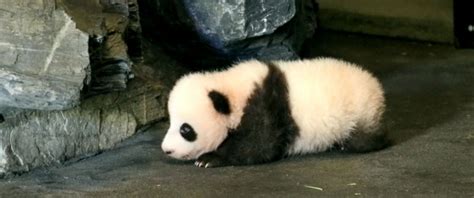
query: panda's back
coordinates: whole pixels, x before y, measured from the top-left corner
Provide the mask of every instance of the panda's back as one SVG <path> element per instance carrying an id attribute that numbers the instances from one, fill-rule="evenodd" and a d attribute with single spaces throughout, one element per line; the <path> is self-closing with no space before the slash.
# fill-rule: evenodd
<path id="1" fill-rule="evenodd" d="M 293 154 L 305 153 L 322 151 L 343 140 L 350 136 L 351 131 L 356 128 L 364 130 L 370 130 L 377 127 L 380 117 L 383 112 L 384 104 L 383 92 L 379 83 L 371 74 L 352 64 L 339 60 L 328 58 L 322 58 L 309 60 L 288 62 L 277 62 L 277 64 L 286 76 L 288 85 L 289 97 L 292 116 L 299 128 L 299 135 L 296 139 L 295 143 L 289 152 Z"/>

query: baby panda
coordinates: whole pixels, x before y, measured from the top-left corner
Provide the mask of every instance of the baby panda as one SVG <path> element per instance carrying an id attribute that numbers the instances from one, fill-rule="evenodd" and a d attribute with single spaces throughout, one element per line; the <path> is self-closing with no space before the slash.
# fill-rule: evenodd
<path id="1" fill-rule="evenodd" d="M 201 167 L 215 167 L 233 165 L 250 165 L 276 161 L 287 156 L 321 152 L 333 148 L 354 152 L 366 152 L 382 149 L 387 143 L 385 133 L 380 124 L 385 107 L 383 90 L 379 82 L 373 75 L 354 64 L 330 58 L 318 58 L 308 60 L 264 62 L 255 60 L 242 62 L 222 71 L 189 74 L 179 79 L 170 93 L 168 104 L 170 126 L 162 142 L 162 149 L 169 157 L 185 160 L 196 160 L 195 165 Z"/>

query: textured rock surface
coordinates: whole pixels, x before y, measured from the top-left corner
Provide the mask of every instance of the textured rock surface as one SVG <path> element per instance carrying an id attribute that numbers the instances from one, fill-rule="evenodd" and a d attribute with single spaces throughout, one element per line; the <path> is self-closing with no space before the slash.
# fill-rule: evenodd
<path id="1" fill-rule="evenodd" d="M 129 79 L 133 77 L 131 72 L 132 64 L 132 60 L 141 58 L 141 49 L 139 36 L 141 31 L 139 22 L 137 0 L 90 0 L 86 1 L 68 0 L 58 0 L 58 6 L 63 7 L 67 13 L 71 15 L 78 24 L 78 28 L 88 33 L 92 37 L 89 41 L 89 50 L 91 58 L 91 85 L 87 87 L 87 94 L 92 95 L 111 91 L 124 90 Z"/>
<path id="2" fill-rule="evenodd" d="M 279 27 L 291 20 L 296 12 L 294 0 L 265 0 L 261 1 L 245 0 L 240 0 L 230 1 L 222 0 L 200 1 L 184 0 L 185 7 L 189 13 L 199 33 L 214 47 L 220 49 L 224 49 L 227 44 L 254 37 L 271 34 Z"/>
<path id="3" fill-rule="evenodd" d="M 177 77 L 184 72 L 178 64 L 163 53 L 160 48 L 145 41 L 144 60 L 135 66 L 136 78 L 128 82 L 126 90 L 93 96 L 82 101 L 80 106 L 65 111 L 34 111 L 0 107 L 0 122 L 0 175 L 20 173 L 36 168 L 62 164 L 66 160 L 86 157 L 114 147 L 118 143 L 134 134 L 149 125 L 166 117 L 166 103 L 168 90 Z"/>
<path id="4" fill-rule="evenodd" d="M 221 66 L 237 60 L 253 58 L 266 59 L 292 59 L 298 57 L 303 41 L 312 36 L 316 27 L 315 15 L 317 7 L 314 1 L 308 0 L 297 1 L 291 0 L 266 0 L 260 1 L 246 0 L 226 1 L 222 0 L 200 1 L 181 0 L 177 1 L 153 0 L 140 1 L 141 5 L 142 23 L 144 32 L 153 36 L 174 53 L 182 60 L 198 67 L 207 66 Z"/>
<path id="5" fill-rule="evenodd" d="M 95 96 L 86 100 L 78 107 L 63 111 L 20 111 L 3 109 L 5 120 L 0 126 L 0 174 L 11 173 L 20 173 L 28 171 L 34 168 L 54 165 L 58 165 L 68 159 L 93 155 L 101 151 L 112 148 L 118 143 L 134 134 L 141 127 L 165 117 L 165 109 L 166 93 L 162 89 L 158 89 L 141 80 L 131 80 L 126 91 Z"/>
<path id="6" fill-rule="evenodd" d="M 88 154 L 94 154 L 98 151 L 111 148 L 114 145 L 135 132 L 136 123 L 133 117 L 127 113 L 115 108 L 105 111 L 93 108 L 76 108 L 74 109 L 65 111 L 43 112 L 38 111 L 21 113 L 13 119 L 13 123 L 5 122 L 0 129 L 0 134 L 3 135 L 1 144 L 4 150 L 5 164 L 0 165 L 5 170 L 0 170 L 2 172 L 24 172 L 36 167 L 42 166 L 57 165 L 67 159 Z"/>
<path id="7" fill-rule="evenodd" d="M 5 106 L 30 109 L 53 110 L 69 108 L 78 104 L 81 90 L 83 86 L 89 64 L 88 47 L 88 35 L 75 28 L 75 22 L 61 10 L 55 10 L 54 1 L 43 0 L 25 1 L 6 0 L 0 2 L 0 58 L 0 106 Z"/>

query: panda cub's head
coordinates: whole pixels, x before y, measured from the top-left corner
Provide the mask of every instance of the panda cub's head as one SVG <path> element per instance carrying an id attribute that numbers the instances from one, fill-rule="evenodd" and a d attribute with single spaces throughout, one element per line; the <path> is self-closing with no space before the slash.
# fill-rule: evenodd
<path id="1" fill-rule="evenodd" d="M 186 160 L 196 159 L 203 154 L 215 150 L 224 140 L 227 136 L 228 130 L 228 122 L 231 111 L 229 100 L 224 94 L 217 90 L 206 86 L 213 83 L 209 83 L 203 74 L 192 74 L 184 77 L 177 82 L 170 94 L 168 102 L 168 110 L 170 118 L 170 126 L 164 138 L 161 146 L 164 152 L 169 156 L 177 159 Z"/>

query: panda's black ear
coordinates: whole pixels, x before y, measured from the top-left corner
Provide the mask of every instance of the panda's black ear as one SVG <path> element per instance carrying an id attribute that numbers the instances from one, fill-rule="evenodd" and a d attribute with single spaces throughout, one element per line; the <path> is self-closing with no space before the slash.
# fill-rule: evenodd
<path id="1" fill-rule="evenodd" d="M 208 95 L 213 103 L 213 105 L 217 112 L 227 115 L 231 113 L 231 111 L 229 101 L 227 97 L 218 91 L 213 90 L 211 91 L 210 91 Z"/>

